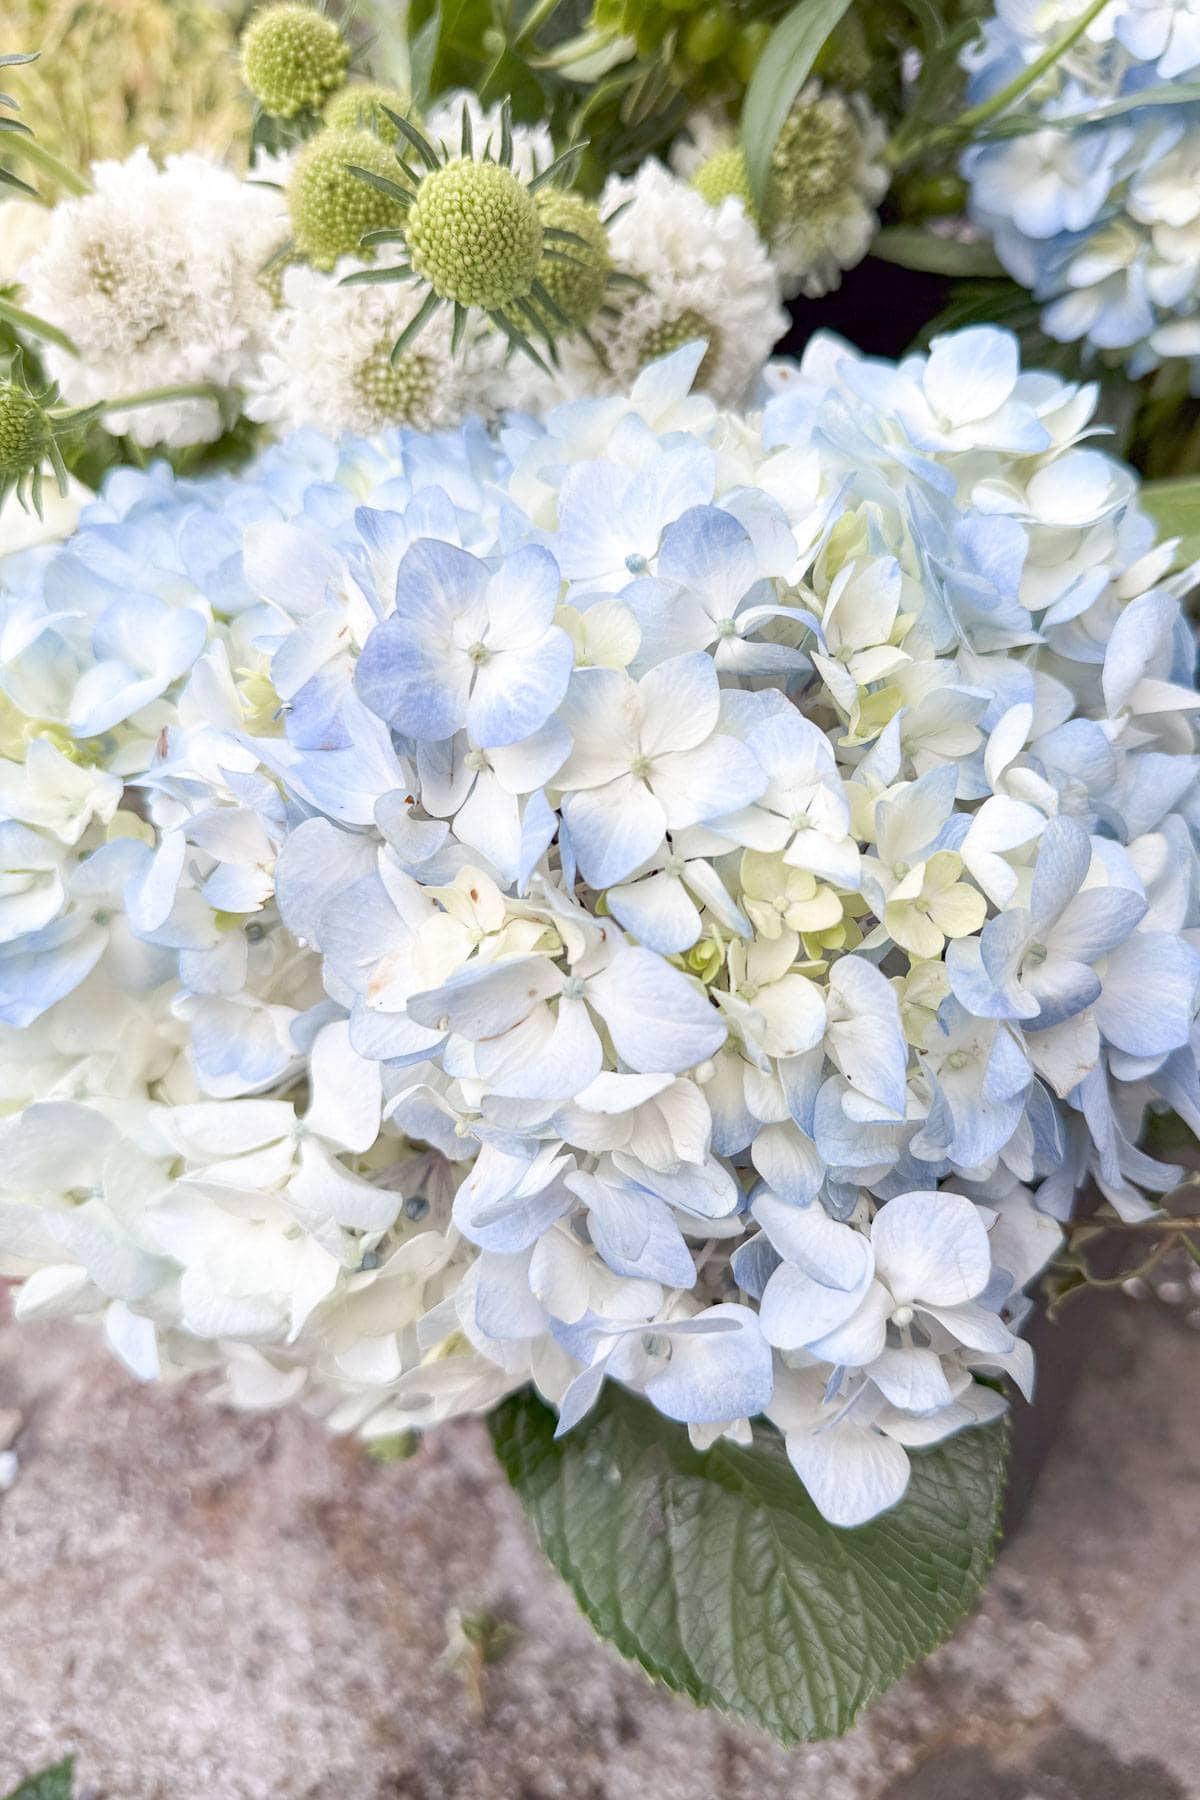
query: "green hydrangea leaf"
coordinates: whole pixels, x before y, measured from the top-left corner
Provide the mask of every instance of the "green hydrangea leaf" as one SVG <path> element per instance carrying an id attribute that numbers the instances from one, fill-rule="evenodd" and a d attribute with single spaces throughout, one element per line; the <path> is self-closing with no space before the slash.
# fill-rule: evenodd
<path id="1" fill-rule="evenodd" d="M 825 42 L 848 9 L 850 0 L 799 0 L 775 28 L 758 61 L 744 99 L 741 118 L 741 134 L 751 191 L 760 210 L 764 207 L 771 155 L 784 123 Z"/>
<path id="2" fill-rule="evenodd" d="M 546 1552 L 598 1632 L 678 1693 L 745 1718 L 786 1744 L 844 1733 L 864 1705 L 947 1637 L 978 1600 L 996 1546 L 1008 1438 L 1004 1423 L 965 1431 L 930 1450 L 913 1453 L 910 1487 L 899 1507 L 855 1530 L 834 1529 L 816 1511 L 773 1434 L 764 1433 L 748 1448 L 721 1441 L 704 1454 L 692 1448 L 686 1430 L 665 1420 L 641 1398 L 611 1383 L 591 1416 L 556 1442 L 555 1415 L 528 1390 L 507 1399 L 490 1420 L 494 1446 Z"/>
<path id="3" fill-rule="evenodd" d="M 59 1763 L 25 1780 L 8 1796 L 6 1800 L 72 1800 L 74 1760 L 70 1756 Z"/>

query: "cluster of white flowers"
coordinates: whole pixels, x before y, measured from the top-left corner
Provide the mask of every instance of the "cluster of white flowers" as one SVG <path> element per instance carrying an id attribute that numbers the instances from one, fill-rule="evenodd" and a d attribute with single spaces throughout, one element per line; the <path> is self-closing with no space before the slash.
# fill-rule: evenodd
<path id="1" fill-rule="evenodd" d="M 1044 306 L 1042 326 L 1055 340 L 1082 342 L 1142 375 L 1169 359 L 1187 359 L 1194 389 L 1200 389 L 1200 104 L 1182 86 L 1200 75 L 1200 15 L 1193 0 L 1111 0 L 1035 87 L 1026 105 L 1036 113 L 1030 129 L 983 142 L 968 149 L 963 162 L 974 220 L 992 234 L 1001 262 Z M 1086 10 L 1085 0 L 1030 6 L 1026 0 L 997 0 L 996 14 L 967 58 L 972 72 L 971 99 L 982 100 L 1001 89 L 1056 42 Z"/>
<path id="2" fill-rule="evenodd" d="M 234 1401 L 264 1406 L 302 1395 L 338 1429 L 380 1434 L 481 1408 L 530 1379 L 573 1426 L 612 1375 L 706 1442 L 767 1414 L 819 1508 L 839 1524 L 867 1519 L 904 1493 L 908 1450 L 995 1414 L 1004 1403 L 979 1370 L 1031 1380 L 1022 1291 L 1055 1249 L 1076 1188 L 1090 1176 L 1127 1217 L 1178 1176 L 1134 1147 L 1146 1106 L 1169 1105 L 1200 1124 L 1193 1031 L 1199 978 L 1193 659 L 1168 545 L 1156 547 L 1130 471 L 1083 443 L 1096 394 L 1019 370 L 1014 340 L 981 327 L 893 367 L 818 338 L 757 413 L 725 413 L 690 389 L 702 345 L 655 363 L 626 395 L 562 407 L 546 422 L 340 442 L 301 432 L 236 480 L 117 470 L 69 543 L 8 559 L 0 588 L 0 1273 L 17 1280 L 18 1317 L 92 1317 L 139 1375 L 214 1368 Z"/>
<path id="3" fill-rule="evenodd" d="M 267 342 L 274 305 L 265 268 L 288 234 L 280 194 L 268 186 L 242 181 L 206 156 L 187 154 L 169 157 L 160 169 L 144 147 L 125 161 L 95 164 L 92 193 L 60 203 L 50 217 L 44 241 L 21 270 L 25 305 L 70 337 L 74 351 L 50 342 L 42 352 L 47 370 L 70 405 L 84 406 L 159 387 L 204 383 L 234 389 L 244 380 Z M 223 429 L 218 403 L 204 397 L 178 399 L 151 409 L 107 414 L 108 426 L 145 444 L 183 445 L 215 439 Z"/>

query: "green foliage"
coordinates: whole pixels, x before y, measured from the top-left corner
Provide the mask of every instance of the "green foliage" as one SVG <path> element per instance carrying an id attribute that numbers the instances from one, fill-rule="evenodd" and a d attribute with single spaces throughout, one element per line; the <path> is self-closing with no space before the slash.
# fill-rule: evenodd
<path id="1" fill-rule="evenodd" d="M 28 126 L 17 119 L 5 116 L 5 109 L 19 111 L 18 101 L 8 94 L 0 93 L 0 151 L 4 146 L 6 136 L 10 141 L 15 136 L 30 138 L 32 134 Z M 37 198 L 36 189 L 13 173 L 4 163 L 0 160 L 0 187 L 9 187 L 27 196 Z M 0 69 L 30 64 L 37 59 L 35 53 L 12 53 L 0 55 Z"/>
<path id="2" fill-rule="evenodd" d="M 1181 539 L 1175 565 L 1181 568 L 1200 558 L 1200 476 L 1192 475 L 1184 478 L 1153 481 L 1144 486 L 1140 496 L 1142 505 L 1155 521 L 1161 537 Z"/>
<path id="3" fill-rule="evenodd" d="M 760 208 L 764 207 L 773 151 L 793 103 L 807 79 L 826 40 L 847 10 L 851 0 L 801 0 L 776 28 L 759 61 L 746 93 L 741 116 L 741 134 L 750 186 Z"/>
<path id="4" fill-rule="evenodd" d="M 74 1758 L 68 1757 L 57 1764 L 25 1780 L 8 1796 L 6 1800 L 71 1800 L 73 1789 Z"/>
<path id="5" fill-rule="evenodd" d="M 546 1551 L 598 1632 L 676 1691 L 741 1716 L 787 1744 L 844 1732 L 864 1705 L 946 1637 L 977 1601 L 995 1549 L 1006 1452 L 1005 1425 L 971 1429 L 913 1457 L 909 1492 L 898 1507 L 853 1532 L 833 1528 L 815 1511 L 774 1434 L 761 1434 L 750 1449 L 720 1441 L 705 1454 L 692 1449 L 686 1430 L 667 1422 L 644 1401 L 611 1383 L 590 1418 L 557 1441 L 554 1415 L 528 1390 L 509 1399 L 491 1419 L 492 1441 Z"/>

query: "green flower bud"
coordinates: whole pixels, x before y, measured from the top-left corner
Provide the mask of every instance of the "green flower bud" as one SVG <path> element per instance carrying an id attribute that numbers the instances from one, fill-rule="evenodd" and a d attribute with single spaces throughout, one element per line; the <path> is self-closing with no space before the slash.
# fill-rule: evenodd
<path id="1" fill-rule="evenodd" d="M 698 169 L 692 179 L 692 185 L 711 206 L 718 208 L 727 197 L 736 197 L 742 201 L 748 217 L 757 225 L 758 215 L 750 187 L 744 152 L 740 146 L 732 145 L 725 149 L 716 151 Z"/>
<path id="2" fill-rule="evenodd" d="M 763 20 L 749 22 L 740 28 L 731 52 L 731 61 L 734 72 L 741 82 L 748 84 L 761 57 L 771 34 L 771 26 Z"/>
<path id="3" fill-rule="evenodd" d="M 638 346 L 638 355 L 643 365 L 662 358 L 686 344 L 701 339 L 707 340 L 708 348 L 696 376 L 696 386 L 702 388 L 716 365 L 718 346 L 718 333 L 712 325 L 693 309 L 686 309 L 675 318 L 665 321 L 645 333 Z"/>
<path id="4" fill-rule="evenodd" d="M 330 93 L 343 84 L 350 51 L 334 21 L 306 5 L 285 3 L 264 8 L 251 19 L 242 37 L 242 70 L 247 85 L 266 113 L 278 118 L 292 118 L 303 111 L 321 108 Z"/>
<path id="5" fill-rule="evenodd" d="M 734 21 L 732 16 L 720 3 L 708 6 L 689 21 L 682 40 L 682 48 L 685 61 L 696 66 L 703 66 L 716 60 L 728 47 L 734 35 Z"/>
<path id="6" fill-rule="evenodd" d="M 394 157 L 375 135 L 366 130 L 326 129 L 310 140 L 298 157 L 287 187 L 287 201 L 298 253 L 318 269 L 331 269 L 341 256 L 357 253 L 364 233 L 397 224 L 402 216 L 397 202 L 352 173 L 350 165 L 356 165 L 394 181 L 398 175 Z"/>
<path id="7" fill-rule="evenodd" d="M 426 279 L 441 298 L 494 311 L 527 294 L 539 273 L 543 243 L 542 225 L 534 195 L 510 170 L 498 164 L 459 158 L 423 176 L 407 218 L 405 229 L 413 269 Z"/>
<path id="8" fill-rule="evenodd" d="M 333 96 L 325 107 L 324 118 L 327 125 L 336 129 L 355 129 L 368 130 L 390 147 L 394 147 L 401 134 L 385 113 L 384 108 L 405 118 L 411 116 L 411 98 L 401 90 L 374 83 L 361 82 L 348 85 Z"/>
<path id="9" fill-rule="evenodd" d="M 855 186 L 861 150 L 861 134 L 851 111 L 839 94 L 816 95 L 808 98 L 802 95 L 793 108 L 778 137 L 771 159 L 765 222 L 769 233 L 785 221 L 819 215 L 831 205 L 839 204 Z"/>
<path id="10" fill-rule="evenodd" d="M 50 449 L 53 439 L 52 422 L 39 402 L 26 388 L 4 380 L 0 385 L 0 491 L 19 483 L 40 466 Z"/>
<path id="11" fill-rule="evenodd" d="M 429 356 L 417 350 L 409 350 L 393 364 L 390 356 L 395 333 L 390 333 L 376 345 L 370 356 L 360 364 L 354 375 L 355 392 L 373 431 L 391 425 L 409 425 L 421 429 L 427 427 L 437 374 L 435 365 Z"/>
<path id="12" fill-rule="evenodd" d="M 574 259 L 567 262 L 543 255 L 537 277 L 559 309 L 574 325 L 586 327 L 594 317 L 604 297 L 606 279 L 611 267 L 607 235 L 595 204 L 575 194 L 551 187 L 540 191 L 535 199 L 542 226 L 569 231 L 586 240 L 586 245 L 551 240 L 547 246 Z"/>

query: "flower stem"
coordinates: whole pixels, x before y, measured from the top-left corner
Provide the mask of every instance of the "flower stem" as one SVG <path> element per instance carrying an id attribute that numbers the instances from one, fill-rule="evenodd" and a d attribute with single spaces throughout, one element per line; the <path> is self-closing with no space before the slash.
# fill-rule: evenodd
<path id="1" fill-rule="evenodd" d="M 24 156 L 31 163 L 66 192 L 74 196 L 82 196 L 92 192 L 89 183 L 34 137 L 18 136 L 14 133 L 5 145 L 6 153 Z"/>
<path id="2" fill-rule="evenodd" d="M 229 392 L 212 382 L 198 382 L 164 386 L 109 398 L 104 401 L 102 410 L 106 413 L 132 410 L 139 407 L 177 400 L 193 398 L 213 400 L 219 404 Z"/>
<path id="3" fill-rule="evenodd" d="M 1038 57 L 994 95 L 961 113 L 947 125 L 939 127 L 923 138 L 904 143 L 902 132 L 893 141 L 890 158 L 894 165 L 912 160 L 930 151 L 974 134 L 978 128 L 1004 112 L 1032 88 L 1071 48 L 1107 4 L 1109 0 L 1092 0 L 1073 23 Z"/>
<path id="4" fill-rule="evenodd" d="M 79 355 L 77 347 L 68 335 L 52 324 L 4 299 L 0 299 L 0 319 L 14 328 L 53 343 L 74 355 Z"/>
<path id="5" fill-rule="evenodd" d="M 533 39 L 540 28 L 553 14 L 561 4 L 561 0 L 536 0 L 523 22 L 513 42 L 514 49 L 519 48 Z"/>

